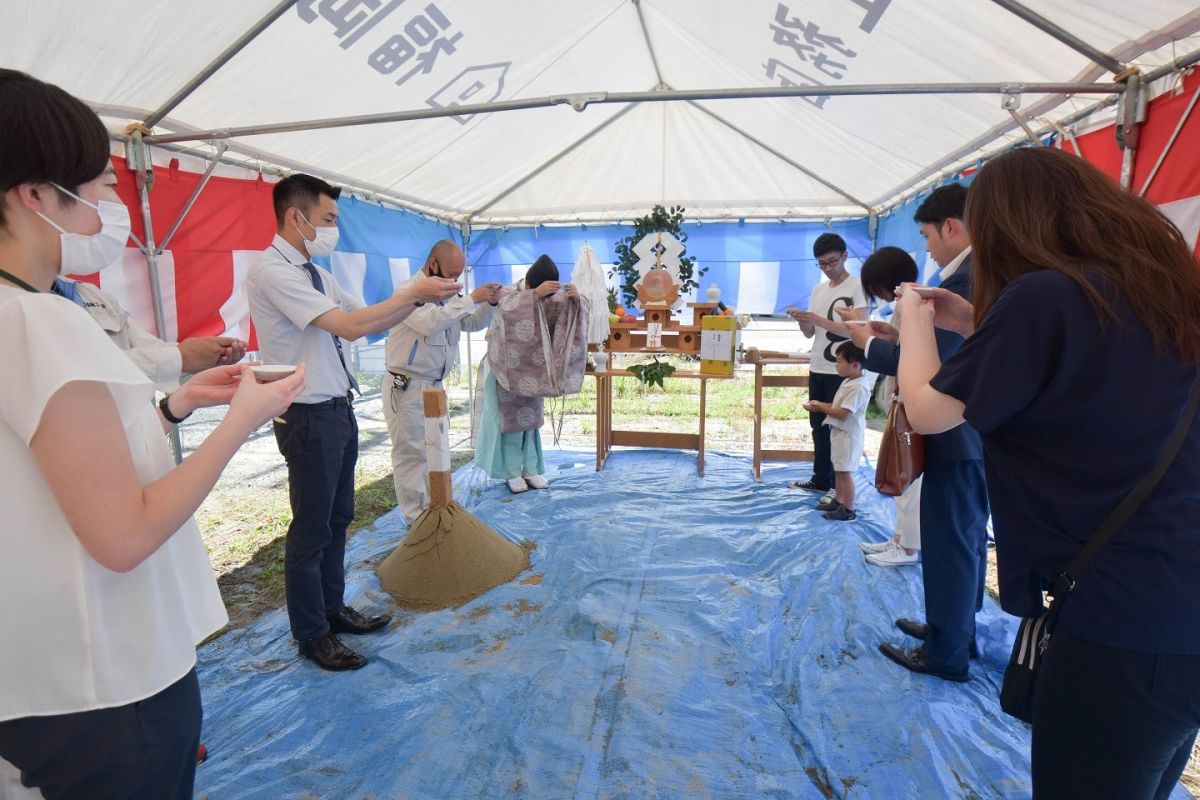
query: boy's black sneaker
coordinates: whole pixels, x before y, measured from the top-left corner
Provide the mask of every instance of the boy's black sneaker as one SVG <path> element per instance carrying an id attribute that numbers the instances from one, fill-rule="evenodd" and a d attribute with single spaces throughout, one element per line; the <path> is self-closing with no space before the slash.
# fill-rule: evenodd
<path id="1" fill-rule="evenodd" d="M 839 504 L 839 507 L 830 511 L 826 511 L 823 515 L 825 519 L 836 521 L 849 521 L 856 520 L 857 516 L 855 511 Z"/>

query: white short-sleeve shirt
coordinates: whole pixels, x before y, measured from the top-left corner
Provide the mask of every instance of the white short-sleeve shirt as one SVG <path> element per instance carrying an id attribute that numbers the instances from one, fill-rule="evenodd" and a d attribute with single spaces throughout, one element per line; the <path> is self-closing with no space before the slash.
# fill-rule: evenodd
<path id="1" fill-rule="evenodd" d="M 348 312 L 362 307 L 359 301 L 341 288 L 332 274 L 317 266 L 323 285 L 323 292 L 317 291 L 307 271 L 302 266 L 308 259 L 279 235 L 250 268 L 247 277 L 247 290 L 251 315 L 256 330 L 262 362 L 266 364 L 306 364 L 305 387 L 295 402 L 316 403 L 348 395 L 350 385 L 331 333 L 310 324 L 317 317 L 337 307 Z M 342 339 L 342 352 L 349 358 L 349 343 Z"/>
<path id="2" fill-rule="evenodd" d="M 5 379 L 0 382 L 0 588 L 0 643 L 0 720 L 76 712 L 129 704 L 156 694 L 187 674 L 195 664 L 195 646 L 228 621 L 198 527 L 191 519 L 141 564 L 127 573 L 111 572 L 88 555 L 63 515 L 29 446 L 39 427 L 46 404 L 62 386 L 75 381 L 104 382 L 114 398 L 136 473 L 145 486 L 175 467 L 152 402 L 153 385 L 83 310 L 65 298 L 2 286 L 0 290 L 0 340 L 5 343 Z"/>
<path id="3" fill-rule="evenodd" d="M 831 406 L 844 408 L 851 413 L 844 419 L 839 419 L 827 414 L 823 423 L 834 429 L 856 436 L 865 436 L 865 414 L 870 398 L 869 382 L 864 375 L 856 378 L 843 380 L 836 391 Z"/>
<path id="4" fill-rule="evenodd" d="M 849 274 L 835 288 L 824 278 L 813 289 L 810 298 L 808 310 L 826 319 L 836 322 L 841 322 L 841 318 L 833 311 L 837 307 L 857 308 L 865 309 L 868 305 L 858 276 Z M 810 358 L 810 372 L 821 374 L 836 374 L 836 347 L 847 338 L 838 336 L 820 327 L 816 327 Z"/>

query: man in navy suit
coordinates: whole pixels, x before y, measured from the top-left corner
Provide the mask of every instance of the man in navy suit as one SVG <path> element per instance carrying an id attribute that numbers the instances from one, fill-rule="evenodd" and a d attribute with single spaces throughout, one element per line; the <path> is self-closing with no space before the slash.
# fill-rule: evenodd
<path id="1" fill-rule="evenodd" d="M 911 651 L 885 642 L 879 648 L 886 656 L 909 670 L 961 682 L 969 678 L 969 658 L 977 656 L 974 614 L 982 608 L 987 560 L 987 525 L 988 505 L 980 439 L 976 431 L 965 423 L 946 432 L 925 437 L 925 465 L 920 514 L 926 623 L 906 618 L 895 620 L 899 630 L 924 642 Z M 930 255 L 942 269 L 928 282 L 970 299 L 971 246 L 963 218 L 967 188 L 955 184 L 937 188 L 919 207 L 913 219 L 919 223 Z M 876 336 L 865 326 L 851 326 L 852 339 L 867 352 L 866 368 L 881 374 L 896 375 L 899 362 L 899 345 Z M 964 340 L 956 334 L 939 329 L 937 335 L 938 352 L 943 361 L 959 348 Z"/>

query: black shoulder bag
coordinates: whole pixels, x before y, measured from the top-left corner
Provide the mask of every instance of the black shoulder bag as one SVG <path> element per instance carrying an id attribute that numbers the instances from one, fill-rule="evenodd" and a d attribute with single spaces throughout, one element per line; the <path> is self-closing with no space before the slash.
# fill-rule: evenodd
<path id="1" fill-rule="evenodd" d="M 1154 470 L 1140 481 L 1105 520 L 1064 572 L 1057 578 L 1049 589 L 1050 605 L 1040 617 L 1022 618 L 1004 676 L 1000 694 L 1000 704 L 1003 711 L 1025 722 L 1031 722 L 1037 672 L 1041 664 L 1062 606 L 1077 581 L 1133 514 L 1143 505 L 1173 462 L 1189 432 L 1200 401 L 1200 378 L 1194 385 L 1184 414 L 1163 451 Z"/>

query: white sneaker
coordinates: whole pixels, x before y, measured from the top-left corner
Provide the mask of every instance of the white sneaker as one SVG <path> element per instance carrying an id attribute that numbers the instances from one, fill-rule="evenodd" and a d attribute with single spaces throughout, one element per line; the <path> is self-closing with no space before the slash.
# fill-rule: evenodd
<path id="1" fill-rule="evenodd" d="M 883 542 L 873 543 L 868 543 L 862 542 L 858 545 L 863 552 L 867 554 L 874 554 L 884 552 L 892 548 L 894 544 L 890 539 Z"/>
<path id="2" fill-rule="evenodd" d="M 528 490 L 529 488 L 525 479 L 521 477 L 515 477 L 506 481 L 512 493 L 522 493 Z"/>
<path id="3" fill-rule="evenodd" d="M 874 565 L 884 567 L 896 567 L 920 563 L 920 558 L 919 552 L 915 552 L 911 555 L 905 552 L 904 548 L 898 545 L 894 545 L 890 548 L 882 552 L 866 555 L 866 561 Z"/>
<path id="4" fill-rule="evenodd" d="M 530 488 L 539 490 L 548 488 L 548 482 L 542 475 L 530 475 L 522 472 L 522 478 Z"/>

